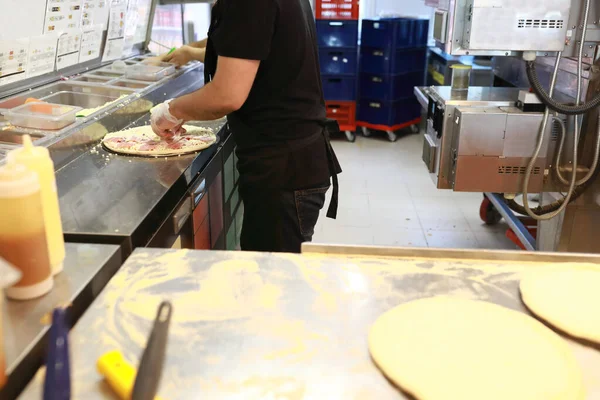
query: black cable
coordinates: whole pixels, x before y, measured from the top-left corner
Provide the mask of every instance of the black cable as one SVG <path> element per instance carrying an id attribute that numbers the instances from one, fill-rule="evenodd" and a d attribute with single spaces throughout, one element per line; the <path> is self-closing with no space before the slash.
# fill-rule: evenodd
<path id="1" fill-rule="evenodd" d="M 538 78 L 534 61 L 528 61 L 526 64 L 526 69 L 528 78 L 533 90 L 547 107 L 557 112 L 568 115 L 581 115 L 599 106 L 600 106 L 600 94 L 596 95 L 592 100 L 584 104 L 577 106 L 572 106 L 560 103 L 552 99 L 545 91 Z"/>

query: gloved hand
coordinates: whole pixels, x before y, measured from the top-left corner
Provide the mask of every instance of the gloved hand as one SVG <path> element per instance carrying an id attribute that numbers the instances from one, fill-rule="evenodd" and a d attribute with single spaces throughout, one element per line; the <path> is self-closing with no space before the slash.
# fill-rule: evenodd
<path id="1" fill-rule="evenodd" d="M 170 111 L 169 104 L 172 100 L 172 98 L 159 105 L 151 110 L 151 126 L 155 134 L 163 138 L 170 138 L 176 135 L 184 134 L 186 131 L 182 127 L 184 121 L 173 116 Z"/>
<path id="2" fill-rule="evenodd" d="M 205 49 L 197 49 L 188 45 L 183 45 L 171 53 L 166 55 L 163 59 L 166 63 L 167 62 L 173 63 L 180 67 L 188 63 L 193 60 L 199 60 L 200 54 Z"/>

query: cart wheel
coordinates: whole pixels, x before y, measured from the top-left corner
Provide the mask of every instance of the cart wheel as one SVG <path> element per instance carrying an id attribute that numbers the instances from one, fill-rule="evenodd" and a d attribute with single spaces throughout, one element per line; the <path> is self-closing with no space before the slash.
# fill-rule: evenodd
<path id="1" fill-rule="evenodd" d="M 356 136 L 354 132 L 350 131 L 345 131 L 345 134 L 348 141 L 352 143 L 356 141 Z"/>
<path id="2" fill-rule="evenodd" d="M 484 198 L 481 204 L 480 209 L 480 217 L 483 222 L 487 225 L 494 225 L 500 222 L 502 218 L 501 214 L 497 210 L 488 198 Z"/>
<path id="3" fill-rule="evenodd" d="M 390 142 L 396 142 L 398 139 L 398 137 L 395 132 L 391 131 L 386 131 L 388 138 Z"/>
<path id="4" fill-rule="evenodd" d="M 363 127 L 361 128 L 363 136 L 367 137 L 371 136 L 371 134 L 370 130 L 366 127 Z"/>
<path id="5" fill-rule="evenodd" d="M 416 125 L 411 125 L 410 127 L 410 131 L 415 134 L 420 132 L 420 128 L 419 126 L 415 124 Z"/>

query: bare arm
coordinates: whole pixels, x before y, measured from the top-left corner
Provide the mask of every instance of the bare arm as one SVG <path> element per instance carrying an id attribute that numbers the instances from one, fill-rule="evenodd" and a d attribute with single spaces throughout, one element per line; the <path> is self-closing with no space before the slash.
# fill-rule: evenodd
<path id="1" fill-rule="evenodd" d="M 190 94 L 177 98 L 170 103 L 170 111 L 173 116 L 184 121 L 195 120 L 210 120 L 217 119 L 240 109 L 247 100 L 261 61 L 239 59 L 219 56 L 217 69 L 214 79 L 209 83 L 199 90 Z"/>
<path id="2" fill-rule="evenodd" d="M 189 44 L 188 45 L 195 48 L 206 48 L 207 46 L 207 44 L 208 38 L 207 38 L 200 41 L 191 43 Z"/>
<path id="3" fill-rule="evenodd" d="M 180 66 L 184 65 L 193 60 L 199 61 L 204 63 L 205 59 L 206 47 L 208 39 L 204 39 L 204 40 L 188 44 L 181 47 L 170 53 L 171 52 L 164 53 L 158 56 L 147 59 L 144 63 L 155 64 L 162 62 L 171 62 Z"/>

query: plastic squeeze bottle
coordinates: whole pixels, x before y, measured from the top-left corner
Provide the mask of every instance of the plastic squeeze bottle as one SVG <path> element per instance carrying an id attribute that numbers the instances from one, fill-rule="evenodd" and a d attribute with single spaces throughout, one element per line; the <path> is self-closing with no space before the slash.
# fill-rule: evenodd
<path id="1" fill-rule="evenodd" d="M 20 280 L 16 284 L 5 289 L 7 297 L 19 300 L 25 300 L 39 297 L 49 292 L 53 286 L 53 280 L 42 211 L 42 202 L 40 186 L 37 175 L 22 165 L 8 163 L 0 168 L 0 256 L 20 271 L 22 275 Z"/>
<path id="2" fill-rule="evenodd" d="M 54 165 L 47 149 L 43 147 L 34 146 L 29 135 L 23 136 L 23 147 L 12 151 L 8 153 L 7 158 L 8 163 L 14 163 L 23 165 L 37 174 L 40 183 L 43 208 L 43 215 L 46 232 L 46 238 L 49 249 L 50 260 L 53 276 L 62 271 L 65 254 L 65 246 L 61 221 L 54 169 Z"/>

